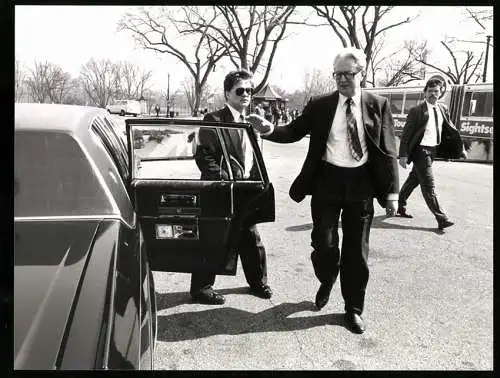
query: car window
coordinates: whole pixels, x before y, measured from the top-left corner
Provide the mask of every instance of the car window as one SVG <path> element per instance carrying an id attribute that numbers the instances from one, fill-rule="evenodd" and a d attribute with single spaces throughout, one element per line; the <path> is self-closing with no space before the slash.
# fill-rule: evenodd
<path id="1" fill-rule="evenodd" d="M 262 174 L 256 160 L 248 135 L 244 130 L 225 127 L 210 127 L 186 125 L 151 126 L 133 126 L 132 130 L 133 150 L 133 177 L 143 179 L 161 179 L 196 180 L 202 179 L 202 170 L 209 170 L 210 174 L 203 174 L 203 180 L 213 180 L 228 179 L 262 181 Z M 241 148 L 242 140 L 237 138 L 242 138 L 246 149 L 247 172 L 244 168 L 243 153 Z"/>
<path id="2" fill-rule="evenodd" d="M 102 141 L 105 148 L 111 157 L 118 169 L 123 181 L 126 182 L 129 178 L 128 160 L 127 151 L 123 141 L 116 133 L 115 128 L 107 118 L 96 117 L 92 124 L 92 128 Z"/>
<path id="3" fill-rule="evenodd" d="M 87 157 L 83 152 L 80 145 L 68 134 L 52 132 L 32 131 L 19 131 L 15 133 L 14 164 L 15 178 L 14 185 L 14 213 L 16 217 L 49 216 L 68 216 L 113 214 L 113 208 Z"/>

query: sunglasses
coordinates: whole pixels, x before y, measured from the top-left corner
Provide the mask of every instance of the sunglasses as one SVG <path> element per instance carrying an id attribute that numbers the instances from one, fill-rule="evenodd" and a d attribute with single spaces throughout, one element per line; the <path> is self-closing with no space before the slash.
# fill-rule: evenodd
<path id="1" fill-rule="evenodd" d="M 252 89 L 254 88 L 246 88 L 240 87 L 235 90 L 235 94 L 238 96 L 242 96 L 245 91 L 248 95 L 252 95 L 254 90 Z"/>

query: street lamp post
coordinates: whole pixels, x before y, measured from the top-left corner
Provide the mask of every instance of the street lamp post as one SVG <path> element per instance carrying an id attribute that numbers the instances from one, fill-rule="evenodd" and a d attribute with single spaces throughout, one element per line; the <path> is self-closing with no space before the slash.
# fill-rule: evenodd
<path id="1" fill-rule="evenodd" d="M 487 36 L 486 47 L 485 60 L 483 72 L 483 82 L 486 82 L 487 71 L 487 67 L 489 51 L 490 40 L 492 36 L 490 35 Z"/>
<path id="2" fill-rule="evenodd" d="M 168 74 L 167 91 L 167 112 L 166 117 L 169 117 L 170 115 L 170 74 Z"/>

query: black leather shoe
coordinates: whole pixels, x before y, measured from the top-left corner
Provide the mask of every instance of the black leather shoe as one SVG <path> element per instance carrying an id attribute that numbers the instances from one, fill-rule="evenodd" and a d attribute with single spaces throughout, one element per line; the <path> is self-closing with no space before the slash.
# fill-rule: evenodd
<path id="1" fill-rule="evenodd" d="M 194 295 L 192 295 L 193 301 L 203 304 L 220 305 L 225 303 L 225 299 L 223 295 L 220 294 L 215 291 L 210 291 L 206 292 L 200 292 Z"/>
<path id="2" fill-rule="evenodd" d="M 396 216 L 402 217 L 405 218 L 413 218 L 413 216 L 405 211 L 407 210 L 403 208 L 398 208 L 397 211 Z"/>
<path id="3" fill-rule="evenodd" d="M 360 315 L 356 313 L 352 312 L 347 312 L 345 315 L 346 324 L 348 329 L 354 333 L 361 334 L 366 330 L 366 327 L 364 322 Z"/>
<path id="4" fill-rule="evenodd" d="M 443 229 L 451 226 L 455 223 L 448 220 L 443 220 L 445 221 L 438 221 L 438 228 L 439 230 L 443 230 Z"/>
<path id="5" fill-rule="evenodd" d="M 272 294 L 272 292 L 271 288 L 267 285 L 261 285 L 263 286 L 254 287 L 250 287 L 250 289 L 251 293 L 261 298 L 266 299 L 267 299 L 271 298 Z"/>
<path id="6" fill-rule="evenodd" d="M 316 307 L 319 309 L 323 308 L 328 302 L 333 285 L 333 283 L 330 283 L 326 284 L 322 282 L 317 292 L 315 302 Z"/>

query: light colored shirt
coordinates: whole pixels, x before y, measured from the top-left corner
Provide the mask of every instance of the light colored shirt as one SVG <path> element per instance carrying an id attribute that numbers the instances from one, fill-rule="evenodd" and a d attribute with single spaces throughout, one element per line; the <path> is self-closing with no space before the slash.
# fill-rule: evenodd
<path id="1" fill-rule="evenodd" d="M 361 93 L 359 92 L 352 97 L 351 110 L 356 120 L 356 124 L 359 138 L 363 154 L 362 158 L 357 162 L 352 155 L 348 140 L 346 111 L 347 107 L 347 97 L 339 93 L 339 97 L 333 122 L 327 141 L 326 149 L 322 159 L 336 166 L 354 168 L 362 165 L 366 163 L 368 159 L 368 152 L 365 137 L 365 133 L 363 125 L 361 106 Z"/>
<path id="2" fill-rule="evenodd" d="M 251 169 L 253 165 L 253 150 L 251 146 L 246 133 L 242 130 L 237 130 L 240 135 L 242 143 L 242 148 L 244 156 L 244 178 L 249 178 Z M 226 105 L 231 112 L 232 113 L 234 122 L 244 122 L 245 118 L 244 113 L 239 112 L 230 105 L 231 104 L 226 103 Z"/>
<path id="3" fill-rule="evenodd" d="M 421 146 L 425 146 L 432 147 L 436 146 L 438 141 L 438 136 L 436 130 L 435 117 L 433 108 L 435 108 L 437 113 L 437 120 L 439 132 L 440 136 L 442 131 L 443 116 L 440 109 L 437 104 L 433 105 L 426 101 L 425 100 L 427 107 L 429 117 L 425 127 L 425 131 L 422 139 L 420 143 Z"/>

